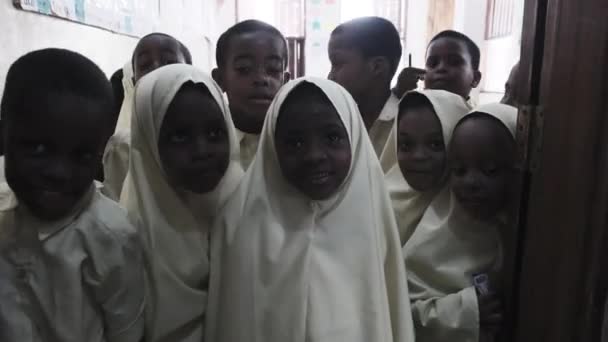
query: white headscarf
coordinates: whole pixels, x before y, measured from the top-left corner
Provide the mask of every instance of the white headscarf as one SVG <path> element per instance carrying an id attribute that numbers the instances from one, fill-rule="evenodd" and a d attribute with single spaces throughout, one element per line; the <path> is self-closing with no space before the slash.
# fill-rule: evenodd
<path id="1" fill-rule="evenodd" d="M 383 158 L 383 163 L 391 165 L 386 173 L 385 180 L 389 191 L 397 221 L 401 243 L 405 244 L 412 234 L 422 215 L 433 199 L 445 185 L 445 180 L 435 189 L 423 192 L 419 192 L 411 187 L 404 178 L 397 161 L 398 139 L 397 140 L 399 120 L 397 119 L 394 124 Z M 401 101 L 408 101 L 415 97 L 423 96 L 430 102 L 440 122 L 445 146 L 447 151 L 453 130 L 456 124 L 469 110 L 464 100 L 461 96 L 442 90 L 421 90 L 407 93 Z"/>
<path id="2" fill-rule="evenodd" d="M 131 123 L 131 119 L 132 113 L 134 92 L 133 71 L 132 61 L 130 58 L 129 61 L 124 65 L 123 69 L 123 76 L 122 83 L 124 91 L 124 98 L 121 107 L 118 120 L 116 129 L 117 131 L 122 130 L 130 131 Z"/>
<path id="3" fill-rule="evenodd" d="M 214 227 L 212 239 L 212 271 L 211 275 L 207 341 L 222 342 L 257 341 L 271 342 L 338 341 L 365 342 L 414 341 L 405 272 L 394 217 L 383 181 L 383 174 L 355 102 L 345 89 L 330 80 L 306 77 L 291 81 L 281 89 L 270 107 L 262 133 L 257 155 L 221 219 Z M 352 161 L 348 175 L 336 194 L 324 201 L 312 201 L 287 182 L 280 171 L 275 146 L 275 129 L 281 106 L 292 90 L 304 82 L 312 83 L 324 92 L 338 112 L 350 139 Z"/>
<path id="4" fill-rule="evenodd" d="M 135 92 L 129 172 L 125 184 L 125 193 L 122 202 L 132 216 L 140 219 L 140 230 L 146 249 L 151 279 L 149 300 L 146 310 L 146 327 L 147 341 L 203 341 L 203 321 L 206 308 L 208 274 L 209 270 L 208 253 L 209 228 L 216 214 L 236 187 L 242 174 L 234 127 L 227 107 L 223 100 L 220 89 L 210 76 L 190 65 L 176 64 L 157 69 L 140 80 Z M 158 145 L 159 133 L 169 105 L 183 85 L 190 82 L 207 88 L 221 109 L 226 123 L 230 145 L 230 164 L 224 177 L 213 191 L 205 194 L 187 194 L 170 186 L 166 179 L 160 160 Z"/>
<path id="5" fill-rule="evenodd" d="M 465 342 L 478 342 L 480 333 L 477 296 L 473 281 L 474 276 L 481 273 L 488 275 L 491 285 L 500 284 L 498 278 L 502 269 L 503 259 L 502 244 L 498 230 L 501 224 L 497 218 L 496 223 L 481 222 L 472 218 L 459 206 L 449 188 L 445 188 L 433 201 L 425 213 L 411 238 L 404 247 L 405 260 L 408 271 L 408 280 L 414 320 L 416 327 L 416 338 L 418 342 L 437 342 L 442 341 Z M 465 120 L 469 115 L 483 113 L 499 119 L 515 137 L 515 125 L 518 111 L 512 107 L 500 104 L 492 104 L 479 107 L 461 120 Z"/>
<path id="6" fill-rule="evenodd" d="M 124 92 L 124 96 L 114 133 L 107 143 L 103 156 L 104 182 L 101 190 L 104 195 L 116 201 L 120 199 L 124 181 L 128 170 L 131 133 L 131 121 L 133 105 L 134 90 L 132 61 L 130 59 L 123 67 L 123 74 L 122 83 Z"/>

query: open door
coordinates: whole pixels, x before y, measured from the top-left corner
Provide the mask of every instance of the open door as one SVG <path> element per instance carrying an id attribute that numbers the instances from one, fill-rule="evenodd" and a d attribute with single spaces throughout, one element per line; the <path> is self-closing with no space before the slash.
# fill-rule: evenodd
<path id="1" fill-rule="evenodd" d="M 453 27 L 454 20 L 455 0 L 430 0 L 429 3 L 427 25 L 427 41 L 429 41 L 438 33 L 442 31 Z"/>
<path id="2" fill-rule="evenodd" d="M 511 328 L 512 336 L 506 340 L 521 342 L 549 341 L 553 342 L 600 341 L 604 306 L 608 284 L 608 39 L 608 0 L 526 0 L 519 85 L 524 105 L 520 108 L 519 141 L 523 156 L 522 165 L 526 175 L 522 178 L 523 197 L 519 214 L 520 232 L 512 238 L 518 246 L 515 261 L 510 270 L 515 280 L 512 284 Z"/>

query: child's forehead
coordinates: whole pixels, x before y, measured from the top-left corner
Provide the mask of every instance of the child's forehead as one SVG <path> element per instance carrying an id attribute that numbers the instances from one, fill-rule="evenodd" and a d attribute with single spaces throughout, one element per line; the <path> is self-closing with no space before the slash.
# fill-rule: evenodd
<path id="1" fill-rule="evenodd" d="M 188 110 L 193 109 L 199 112 L 203 112 L 206 114 L 214 114 L 217 112 L 222 112 L 220 106 L 208 90 L 199 85 L 188 85 L 181 88 L 176 94 L 170 104 L 168 110 L 172 110 L 179 109 L 183 111 L 184 109 Z M 209 111 L 213 111 L 213 113 L 206 113 Z"/>
<path id="2" fill-rule="evenodd" d="M 352 51 L 359 52 L 359 47 L 355 43 L 356 35 L 351 32 L 347 30 L 343 30 L 336 32 L 332 33 L 330 39 L 329 44 L 329 48 L 332 49 L 350 50 Z"/>
<path id="3" fill-rule="evenodd" d="M 180 49 L 178 41 L 172 37 L 158 34 L 152 35 L 142 38 L 136 47 L 135 51 L 135 55 L 147 50 L 154 49 L 169 49 L 179 51 Z"/>
<path id="4" fill-rule="evenodd" d="M 458 146 L 464 149 L 469 149 L 479 151 L 491 151 L 497 159 L 514 145 L 514 137 L 509 133 L 507 128 L 498 119 L 486 114 L 466 118 L 455 128 L 452 141 Z"/>
<path id="5" fill-rule="evenodd" d="M 288 126 L 297 126 L 313 124 L 319 125 L 336 124 L 344 126 L 340 115 L 329 99 L 319 94 L 314 93 L 307 90 L 297 92 L 297 88 L 287 97 L 280 110 L 279 115 L 280 121 L 289 123 Z"/>
<path id="6" fill-rule="evenodd" d="M 102 100 L 71 92 L 49 92 L 30 101 L 29 105 L 24 106 L 22 112 L 12 116 L 18 121 L 26 121 L 35 124 L 51 124 L 55 123 L 72 125 L 77 126 L 93 121 L 97 124 L 106 120 L 110 120 L 112 107 Z"/>
<path id="7" fill-rule="evenodd" d="M 228 44 L 228 56 L 235 56 L 246 52 L 251 55 L 256 54 L 271 55 L 284 54 L 284 41 L 281 37 L 274 33 L 261 30 L 255 30 L 257 31 L 242 32 L 231 37 Z"/>
<path id="8" fill-rule="evenodd" d="M 470 55 L 469 51 L 466 44 L 463 40 L 457 38 L 451 37 L 441 37 L 430 43 L 427 51 L 427 55 L 442 54 L 461 54 Z"/>

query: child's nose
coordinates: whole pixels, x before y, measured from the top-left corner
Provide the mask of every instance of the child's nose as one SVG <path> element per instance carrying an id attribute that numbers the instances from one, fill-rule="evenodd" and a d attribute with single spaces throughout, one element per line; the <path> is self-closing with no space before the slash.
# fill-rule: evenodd
<path id="1" fill-rule="evenodd" d="M 315 164 L 323 161 L 327 159 L 327 155 L 325 151 L 320 145 L 320 143 L 317 143 L 313 142 L 307 150 L 307 152 L 305 155 L 305 159 L 308 163 L 312 163 Z"/>
<path id="2" fill-rule="evenodd" d="M 467 190 L 474 193 L 479 191 L 480 187 L 480 180 L 478 176 L 475 172 L 469 172 L 465 175 L 464 180 L 464 184 Z"/>
<path id="3" fill-rule="evenodd" d="M 413 150 L 412 157 L 415 161 L 422 161 L 428 159 L 428 155 L 424 149 L 425 148 L 419 147 L 417 147 Z"/>
<path id="4" fill-rule="evenodd" d="M 73 175 L 73 171 L 68 162 L 64 158 L 60 158 L 51 162 L 42 170 L 42 174 L 45 179 L 50 182 L 63 184 L 68 182 L 72 180 Z M 58 184 L 52 184 L 55 185 L 60 185 Z"/>
<path id="5" fill-rule="evenodd" d="M 448 65 L 447 61 L 443 60 L 440 60 L 436 68 L 436 72 L 447 72 L 448 70 Z"/>
<path id="6" fill-rule="evenodd" d="M 206 159 L 211 155 L 208 140 L 204 137 L 198 137 L 195 141 L 193 152 L 193 159 L 195 160 L 199 160 Z"/>
<path id="7" fill-rule="evenodd" d="M 269 84 L 269 77 L 270 77 L 266 71 L 263 67 L 256 68 L 256 69 L 254 73 L 254 84 L 260 86 L 268 86 Z"/>

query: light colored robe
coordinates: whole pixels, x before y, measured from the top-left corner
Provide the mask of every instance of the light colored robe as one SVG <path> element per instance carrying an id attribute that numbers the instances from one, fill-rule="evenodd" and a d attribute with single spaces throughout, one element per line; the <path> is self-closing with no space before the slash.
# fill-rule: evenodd
<path id="1" fill-rule="evenodd" d="M 234 128 L 227 106 L 223 100 L 220 89 L 209 75 L 192 66 L 184 64 L 176 64 L 159 68 L 140 80 L 135 93 L 132 123 L 132 145 L 129 169 L 121 200 L 131 216 L 139 220 L 140 235 L 144 242 L 150 278 L 148 304 L 146 308 L 146 342 L 199 342 L 203 341 L 209 273 L 209 230 L 215 216 L 237 185 L 242 175 L 242 170 L 239 164 L 239 152 Z M 184 193 L 173 188 L 166 180 L 158 150 L 159 133 L 168 108 L 181 87 L 188 81 L 207 88 L 216 101 L 224 116 L 230 144 L 230 162 L 226 174 L 214 190 L 205 194 Z"/>
<path id="2" fill-rule="evenodd" d="M 206 341 L 223 342 L 259 341 L 270 342 L 320 342 L 324 341 L 375 342 L 409 342 L 414 340 L 406 277 L 396 225 L 389 198 L 383 183 L 382 172 L 355 101 L 345 89 L 330 80 L 308 77 L 291 81 L 280 90 L 271 106 L 262 133 L 257 155 L 232 199 L 228 203 L 213 230 L 212 239 L 210 294 Z M 287 96 L 303 82 L 313 83 L 323 91 L 337 110 L 349 136 L 352 155 L 350 171 L 340 189 L 328 200 L 312 201 L 297 190 L 285 180 L 278 164 L 274 141 L 275 127 L 281 106 Z"/>
<path id="3" fill-rule="evenodd" d="M 17 199 L 5 182 L 0 187 L 0 303 L 0 337 L 5 341 L 102 342 L 127 342 L 138 341 L 143 337 L 145 296 L 144 271 L 141 248 L 134 228 L 129 222 L 125 211 L 114 202 L 99 194 L 94 186 L 67 217 L 50 223 L 36 219 Z"/>
<path id="4" fill-rule="evenodd" d="M 416 338 L 418 342 L 478 342 L 480 337 L 479 312 L 476 290 L 473 281 L 474 276 L 481 273 L 487 274 L 491 284 L 500 285 L 500 279 L 503 263 L 503 249 L 499 231 L 505 224 L 497 217 L 491 222 L 482 222 L 472 218 L 459 206 L 448 186 L 436 197 L 428 208 L 412 236 L 406 244 L 403 251 L 408 272 L 408 280 L 414 320 L 416 328 Z M 504 105 L 492 104 L 479 107 L 471 113 L 484 113 L 500 120 L 515 138 L 517 109 Z"/>

